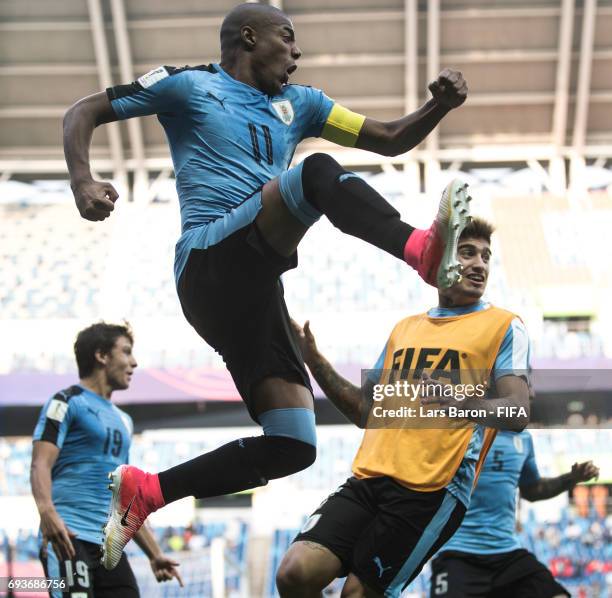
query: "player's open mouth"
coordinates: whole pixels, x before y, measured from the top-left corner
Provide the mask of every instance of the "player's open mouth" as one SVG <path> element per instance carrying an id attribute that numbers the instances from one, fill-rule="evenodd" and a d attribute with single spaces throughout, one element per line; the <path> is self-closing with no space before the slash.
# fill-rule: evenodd
<path id="1" fill-rule="evenodd" d="M 484 283 L 484 276 L 476 274 L 471 274 L 465 277 L 467 278 L 473 282 L 480 284 Z"/>
<path id="2" fill-rule="evenodd" d="M 289 80 L 289 78 L 297 69 L 297 65 L 294 64 L 287 68 L 287 69 L 283 78 L 283 84 L 287 84 Z"/>
<path id="3" fill-rule="evenodd" d="M 290 75 L 297 69 L 297 65 L 293 64 L 287 68 L 284 74 L 281 79 L 281 84 L 284 85 L 288 84 Z"/>

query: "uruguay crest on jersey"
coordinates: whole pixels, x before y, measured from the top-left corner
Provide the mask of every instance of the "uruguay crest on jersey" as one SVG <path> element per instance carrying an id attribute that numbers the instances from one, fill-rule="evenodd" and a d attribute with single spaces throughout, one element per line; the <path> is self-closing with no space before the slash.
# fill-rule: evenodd
<path id="1" fill-rule="evenodd" d="M 294 112 L 293 107 L 290 100 L 282 100 L 278 101 L 272 102 L 272 106 L 278 116 L 282 122 L 288 126 L 293 122 L 294 118 Z"/>

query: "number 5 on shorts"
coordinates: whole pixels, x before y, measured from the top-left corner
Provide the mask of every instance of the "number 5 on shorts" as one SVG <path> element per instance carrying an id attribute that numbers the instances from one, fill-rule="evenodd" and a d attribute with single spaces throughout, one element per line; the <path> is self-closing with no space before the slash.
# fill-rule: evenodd
<path id="1" fill-rule="evenodd" d="M 437 596 L 446 594 L 448 590 L 448 583 L 447 578 L 448 574 L 447 572 L 443 572 L 438 574 L 435 578 L 434 594 Z"/>

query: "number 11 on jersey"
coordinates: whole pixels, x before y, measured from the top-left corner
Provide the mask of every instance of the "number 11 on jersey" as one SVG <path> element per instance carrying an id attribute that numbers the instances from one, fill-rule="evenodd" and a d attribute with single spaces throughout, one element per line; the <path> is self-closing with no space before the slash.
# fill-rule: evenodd
<path id="1" fill-rule="evenodd" d="M 260 149 L 258 132 L 256 124 L 250 123 L 248 125 L 251 140 L 254 159 L 259 163 L 261 163 L 262 159 L 261 149 Z M 261 125 L 265 147 L 267 164 L 273 165 L 273 154 L 272 139 L 269 127 L 265 125 Z"/>

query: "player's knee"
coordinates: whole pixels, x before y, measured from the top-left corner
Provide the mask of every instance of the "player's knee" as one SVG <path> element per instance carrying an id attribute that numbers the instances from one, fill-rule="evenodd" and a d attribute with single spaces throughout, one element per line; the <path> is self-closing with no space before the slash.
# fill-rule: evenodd
<path id="1" fill-rule="evenodd" d="M 312 581 L 309 575 L 308 568 L 302 559 L 286 556 L 283 560 L 276 574 L 276 584 L 281 598 L 296 598 L 311 589 Z"/>
<path id="2" fill-rule="evenodd" d="M 338 162 L 329 155 L 322 153 L 316 153 L 307 157 L 303 162 L 302 177 L 302 185 L 305 198 L 316 207 L 319 211 L 323 211 L 321 204 L 327 198 L 331 195 L 331 188 L 338 176 L 346 172 Z"/>
<path id="3" fill-rule="evenodd" d="M 270 457 L 270 467 L 267 477 L 269 479 L 275 479 L 296 473 L 312 465 L 316 459 L 316 447 L 312 444 L 291 438 L 282 436 L 269 436 L 267 438 L 272 454 Z"/>
<path id="4" fill-rule="evenodd" d="M 304 161 L 302 174 L 303 178 L 308 179 L 312 177 L 316 179 L 322 177 L 334 177 L 345 170 L 341 166 L 332 156 L 324 153 L 318 152 L 308 156 Z"/>
<path id="5" fill-rule="evenodd" d="M 299 442 L 299 446 L 294 449 L 296 472 L 300 471 L 309 467 L 315 462 L 317 453 L 316 446 L 303 442 Z"/>
<path id="6" fill-rule="evenodd" d="M 300 471 L 310 466 L 316 460 L 316 429 L 314 413 L 311 409 L 301 408 L 287 408 L 283 409 L 273 409 L 260 414 L 259 419 L 264 431 L 268 455 L 266 459 L 268 473 L 267 478 L 272 479 L 286 476 Z"/>

